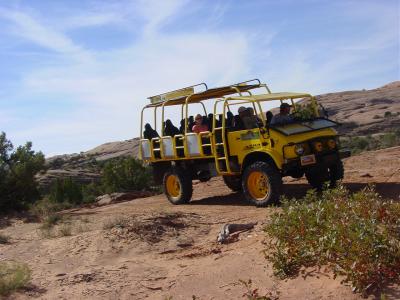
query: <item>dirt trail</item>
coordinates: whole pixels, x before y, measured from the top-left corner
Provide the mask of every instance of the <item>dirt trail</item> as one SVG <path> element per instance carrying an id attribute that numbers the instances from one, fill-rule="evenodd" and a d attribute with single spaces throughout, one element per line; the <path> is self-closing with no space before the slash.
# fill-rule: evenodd
<path id="1" fill-rule="evenodd" d="M 350 287 L 342 285 L 338 279 L 334 280 L 332 274 L 314 271 L 296 278 L 283 281 L 275 278 L 271 267 L 267 262 L 262 251 L 265 249 L 263 227 L 268 218 L 277 208 L 256 208 L 244 202 L 242 194 L 230 192 L 219 178 L 208 182 L 195 184 L 193 201 L 189 205 L 175 206 L 168 203 L 162 195 L 91 209 L 87 208 L 64 212 L 68 217 L 66 221 L 72 228 L 72 236 L 45 238 L 39 229 L 39 224 L 16 221 L 0 230 L 12 238 L 10 245 L 0 245 L 0 260 L 11 259 L 27 262 L 33 271 L 32 287 L 11 297 L 17 299 L 36 297 L 43 299 L 170 299 L 192 299 L 193 295 L 200 299 L 243 299 L 246 288 L 238 281 L 252 279 L 254 288 L 259 288 L 260 294 L 272 293 L 282 299 L 362 299 L 357 295 L 353 294 Z M 383 196 L 398 199 L 400 192 L 400 175 L 396 168 L 400 168 L 400 147 L 363 154 L 346 160 L 346 185 L 353 190 L 359 189 L 367 182 L 375 182 L 378 190 Z M 218 233 L 224 223 L 244 223 L 258 221 L 254 230 L 239 234 L 231 243 L 220 245 L 216 243 Z M 285 195 L 300 197 L 305 193 L 308 187 L 305 182 L 292 180 L 285 184 Z M 400 287 L 395 287 L 388 291 L 389 299 L 400 299 Z"/>

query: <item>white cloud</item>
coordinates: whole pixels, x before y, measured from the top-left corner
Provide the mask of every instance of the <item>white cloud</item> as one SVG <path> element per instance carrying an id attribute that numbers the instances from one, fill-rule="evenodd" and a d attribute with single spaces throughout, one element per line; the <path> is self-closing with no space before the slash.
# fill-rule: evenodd
<path id="1" fill-rule="evenodd" d="M 97 10 L 64 18 L 56 25 L 41 20 L 24 11 L 10 11 L 0 10 L 0 18 L 5 18 L 13 24 L 14 32 L 19 37 L 61 54 L 53 65 L 24 72 L 21 89 L 32 95 L 59 98 L 69 98 L 78 103 L 67 117 L 64 112 L 54 111 L 52 116 L 40 121 L 34 120 L 23 130 L 14 130 L 13 135 L 19 140 L 32 139 L 38 149 L 44 149 L 46 153 L 59 153 L 85 150 L 104 142 L 130 138 L 138 135 L 140 110 L 147 102 L 146 97 L 169 90 L 205 81 L 213 86 L 235 82 L 258 76 L 270 84 L 272 91 L 289 90 L 308 91 L 314 93 L 332 91 L 338 87 L 338 82 L 345 80 L 349 81 L 381 71 L 385 66 L 366 64 L 364 68 L 353 69 L 355 64 L 367 59 L 373 54 L 393 45 L 393 29 L 388 28 L 392 21 L 373 19 L 375 30 L 366 39 L 325 41 L 318 46 L 301 43 L 275 50 L 271 45 L 280 34 L 277 30 L 248 32 L 244 30 L 231 31 L 215 28 L 227 9 L 226 5 L 216 7 L 208 20 L 211 30 L 166 33 L 160 28 L 179 19 L 189 6 L 186 1 L 168 1 L 156 1 L 126 2 L 122 5 L 113 5 Z M 108 23 L 140 28 L 140 33 L 132 43 L 126 47 L 104 52 L 89 50 L 75 43 L 68 35 L 69 30 L 90 26 L 101 26 Z M 366 9 L 358 18 L 364 18 L 372 12 Z M 172 119 L 178 121 L 180 112 L 174 111 Z"/>
<path id="2" fill-rule="evenodd" d="M 67 55 L 71 58 L 82 60 L 83 59 L 90 59 L 89 53 L 75 43 L 64 34 L 51 28 L 51 25 L 41 23 L 33 17 L 26 13 L 21 11 L 1 9 L 0 7 L 0 17 L 11 22 L 13 26 L 12 29 L 12 33 L 16 36 L 34 43 L 50 50 Z"/>

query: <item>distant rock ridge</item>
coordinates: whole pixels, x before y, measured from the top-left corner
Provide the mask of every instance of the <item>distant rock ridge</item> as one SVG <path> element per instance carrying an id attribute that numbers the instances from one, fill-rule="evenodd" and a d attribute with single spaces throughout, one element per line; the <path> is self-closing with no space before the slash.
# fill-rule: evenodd
<path id="1" fill-rule="evenodd" d="M 373 134 L 386 132 L 395 130 L 400 128 L 400 81 L 395 81 L 376 89 L 329 93 L 316 96 L 319 102 L 328 110 L 330 118 L 343 124 L 339 128 L 339 133 L 352 136 Z M 41 186 L 48 187 L 52 181 L 58 178 L 69 177 L 81 183 L 86 183 L 99 180 L 100 176 L 99 169 L 96 163 L 119 157 L 138 157 L 139 153 L 139 138 L 134 138 L 129 140 L 105 143 L 88 151 L 77 154 L 71 154 L 59 155 L 47 158 L 47 163 L 49 168 L 46 173 L 37 175 Z"/>

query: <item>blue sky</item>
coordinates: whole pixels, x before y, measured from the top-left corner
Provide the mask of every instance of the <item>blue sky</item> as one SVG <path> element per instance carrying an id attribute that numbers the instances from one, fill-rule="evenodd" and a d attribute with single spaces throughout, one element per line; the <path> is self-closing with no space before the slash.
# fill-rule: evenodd
<path id="1" fill-rule="evenodd" d="M 379 1 L 269 0 L 260 1 L 146 0 L 141 1 L 49 0 L 0 0 L 0 131 L 5 131 L 14 144 L 21 144 L 29 140 L 33 141 L 35 150 L 41 150 L 47 155 L 85 151 L 104 142 L 128 139 L 139 135 L 139 110 L 147 102 L 146 97 L 161 92 L 205 81 L 211 86 L 222 85 L 257 77 L 268 84 L 273 91 L 305 91 L 315 94 L 352 89 L 375 88 L 400 78 L 399 27 L 399 1 L 384 0 Z"/>

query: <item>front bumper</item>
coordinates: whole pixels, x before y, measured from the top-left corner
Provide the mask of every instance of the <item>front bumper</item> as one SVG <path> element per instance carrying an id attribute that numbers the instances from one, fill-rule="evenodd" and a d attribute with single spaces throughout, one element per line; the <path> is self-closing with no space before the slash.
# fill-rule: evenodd
<path id="1" fill-rule="evenodd" d="M 282 169 L 284 176 L 300 172 L 304 172 L 317 166 L 322 166 L 329 167 L 335 164 L 342 159 L 350 156 L 350 150 L 341 150 L 339 151 L 327 153 L 315 154 L 316 163 L 305 166 L 302 166 L 300 162 L 300 158 L 293 159 L 288 161 L 284 164 L 283 163 Z"/>

